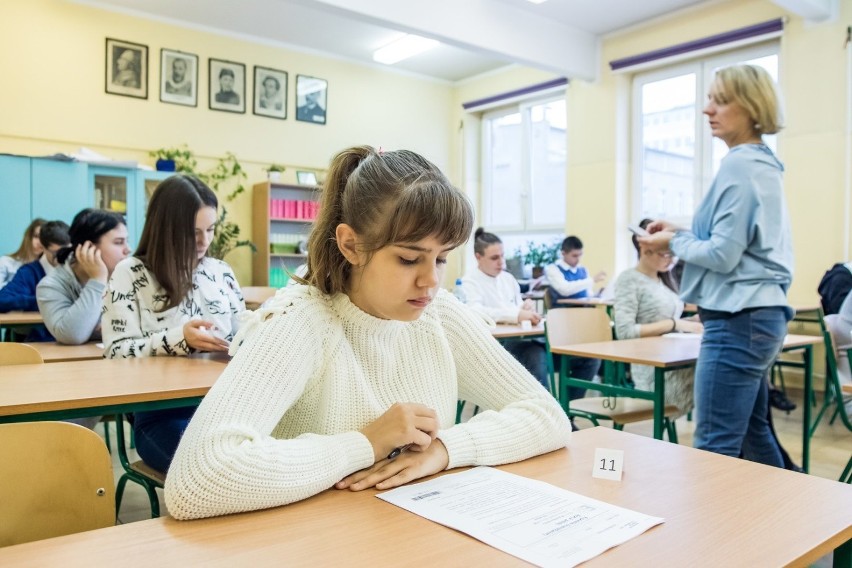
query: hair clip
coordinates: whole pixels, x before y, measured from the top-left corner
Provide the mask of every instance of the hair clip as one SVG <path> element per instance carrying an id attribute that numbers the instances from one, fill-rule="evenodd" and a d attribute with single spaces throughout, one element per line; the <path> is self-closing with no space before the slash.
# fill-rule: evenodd
<path id="1" fill-rule="evenodd" d="M 384 155 L 384 151 L 382 147 L 380 146 L 379 146 L 377 154 L 381 157 Z"/>

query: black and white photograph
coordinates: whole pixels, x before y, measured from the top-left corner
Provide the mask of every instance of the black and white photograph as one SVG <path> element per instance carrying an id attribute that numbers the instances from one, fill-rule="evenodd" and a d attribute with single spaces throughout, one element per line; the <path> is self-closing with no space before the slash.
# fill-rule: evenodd
<path id="1" fill-rule="evenodd" d="M 209 109 L 240 113 L 245 113 L 246 105 L 245 97 L 246 91 L 246 77 L 244 64 L 229 61 L 209 58 Z"/>
<path id="2" fill-rule="evenodd" d="M 326 124 L 327 102 L 327 81 L 319 78 L 301 75 L 297 75 L 296 90 L 296 103 L 297 107 L 296 120 L 320 124 Z"/>
<path id="3" fill-rule="evenodd" d="M 197 103 L 198 63 L 198 55 L 162 48 L 161 52 L 160 71 L 160 101 L 163 102 L 195 107 Z"/>
<path id="4" fill-rule="evenodd" d="M 254 114 L 264 116 L 281 119 L 287 119 L 287 88 L 288 74 L 284 71 L 258 66 L 254 66 L 254 105 L 253 110 Z"/>
<path id="5" fill-rule="evenodd" d="M 112 94 L 147 99 L 148 93 L 148 47 L 140 44 L 106 37 L 106 55 L 105 92 Z"/>

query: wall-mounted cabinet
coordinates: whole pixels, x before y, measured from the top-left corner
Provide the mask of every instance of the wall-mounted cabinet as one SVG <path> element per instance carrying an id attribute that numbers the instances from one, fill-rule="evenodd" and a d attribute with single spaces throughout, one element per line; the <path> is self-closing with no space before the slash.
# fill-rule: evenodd
<path id="1" fill-rule="evenodd" d="M 286 285 L 290 274 L 294 273 L 297 267 L 306 261 L 306 244 L 311 225 L 318 212 L 317 188 L 313 186 L 294 185 L 266 181 L 253 185 L 252 208 L 252 240 L 258 249 L 253 258 L 253 285 L 279 287 Z"/>
<path id="2" fill-rule="evenodd" d="M 157 184 L 172 173 L 95 165 L 79 162 L 17 156 L 0 156 L 0 228 L 0 254 L 8 254 L 16 249 L 30 220 L 38 216 L 48 220 L 62 220 L 70 224 L 75 214 L 85 207 L 94 207 L 120 212 L 126 217 L 131 247 L 138 243 L 144 221 L 144 214 L 150 196 Z"/>

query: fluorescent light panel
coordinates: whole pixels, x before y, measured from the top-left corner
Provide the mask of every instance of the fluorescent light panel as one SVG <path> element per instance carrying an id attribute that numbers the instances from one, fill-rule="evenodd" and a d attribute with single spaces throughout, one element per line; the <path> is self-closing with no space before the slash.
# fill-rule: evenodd
<path id="1" fill-rule="evenodd" d="M 435 47 L 440 44 L 437 40 L 429 39 L 411 34 L 406 34 L 379 49 L 374 52 L 373 57 L 374 61 L 385 64 L 391 65 L 408 58 L 426 51 Z"/>

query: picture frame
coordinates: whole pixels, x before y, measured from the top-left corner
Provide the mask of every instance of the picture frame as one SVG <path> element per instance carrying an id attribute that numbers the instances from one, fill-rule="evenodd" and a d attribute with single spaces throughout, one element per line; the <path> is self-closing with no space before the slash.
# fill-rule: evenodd
<path id="1" fill-rule="evenodd" d="M 254 65 L 254 81 L 253 114 L 278 119 L 287 119 L 287 107 L 288 73 L 285 71 Z"/>
<path id="2" fill-rule="evenodd" d="M 148 46 L 114 38 L 106 38 L 105 57 L 105 93 L 144 99 L 148 99 Z"/>
<path id="3" fill-rule="evenodd" d="M 327 114 L 327 104 L 328 84 L 326 80 L 314 77 L 302 75 L 297 75 L 296 88 L 296 120 L 306 122 L 325 125 Z"/>
<path id="4" fill-rule="evenodd" d="M 166 103 L 197 107 L 198 91 L 198 55 L 165 48 L 161 48 L 160 67 L 160 101 Z"/>
<path id="5" fill-rule="evenodd" d="M 237 113 L 245 113 L 246 105 L 246 77 L 244 64 L 220 59 L 209 58 L 209 74 L 208 78 L 209 86 L 209 109 Z"/>
<path id="6" fill-rule="evenodd" d="M 309 171 L 296 171 L 297 182 L 299 185 L 316 186 L 318 185 L 318 181 L 315 172 Z"/>

